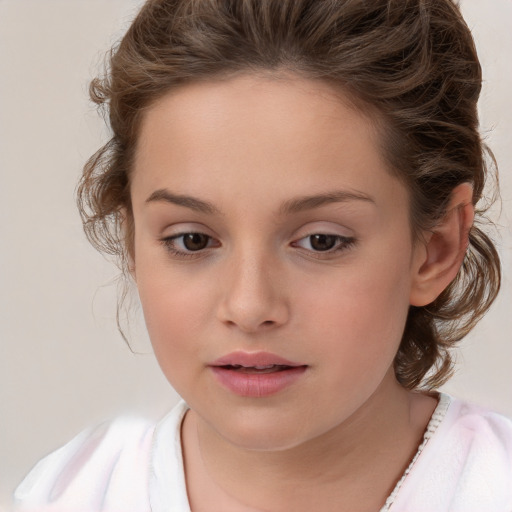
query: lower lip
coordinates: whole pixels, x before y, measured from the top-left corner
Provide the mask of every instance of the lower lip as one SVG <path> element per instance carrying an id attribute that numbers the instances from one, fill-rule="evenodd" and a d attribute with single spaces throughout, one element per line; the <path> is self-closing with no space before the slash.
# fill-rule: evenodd
<path id="1" fill-rule="evenodd" d="M 266 397 L 278 393 L 293 384 L 303 375 L 306 370 L 307 366 L 301 366 L 271 373 L 245 373 L 238 371 L 230 370 L 223 367 L 213 366 L 211 368 L 214 374 L 223 386 L 237 395 L 245 397 Z"/>

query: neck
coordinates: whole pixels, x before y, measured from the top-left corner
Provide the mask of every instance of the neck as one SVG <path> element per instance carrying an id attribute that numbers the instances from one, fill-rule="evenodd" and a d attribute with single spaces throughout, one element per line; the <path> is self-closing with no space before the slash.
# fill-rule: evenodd
<path id="1" fill-rule="evenodd" d="M 196 449 L 203 473 L 219 491 L 244 506 L 237 510 L 319 510 L 339 510 L 342 503 L 349 511 L 379 510 L 416 451 L 435 405 L 429 397 L 410 392 L 401 387 L 392 376 L 384 380 L 378 390 L 351 416 L 328 432 L 288 449 L 275 451 L 249 450 L 229 443 L 192 411 L 187 417 L 188 443 L 184 443 L 185 451 Z"/>

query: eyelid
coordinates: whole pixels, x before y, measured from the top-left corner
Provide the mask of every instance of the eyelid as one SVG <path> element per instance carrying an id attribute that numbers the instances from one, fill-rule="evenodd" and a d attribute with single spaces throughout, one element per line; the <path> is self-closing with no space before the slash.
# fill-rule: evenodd
<path id="1" fill-rule="evenodd" d="M 218 247 L 221 245 L 217 240 L 217 244 L 212 246 L 210 242 L 216 241 L 215 237 L 201 231 L 195 230 L 183 230 L 183 231 L 165 236 L 159 239 L 159 242 L 164 246 L 165 250 L 175 257 L 183 259 L 198 258 L 204 257 L 208 253 L 211 248 Z M 208 238 L 209 240 L 207 247 L 194 251 L 188 250 L 185 248 L 177 248 L 175 242 L 176 240 L 190 234 L 199 234 Z"/>
<path id="2" fill-rule="evenodd" d="M 211 228 L 204 224 L 200 222 L 188 221 L 190 222 L 184 221 L 186 222 L 175 222 L 166 224 L 160 228 L 162 238 L 169 238 L 173 236 L 177 236 L 189 233 L 199 233 L 204 234 L 210 236 L 214 236 Z"/>
<path id="3" fill-rule="evenodd" d="M 316 257 L 322 257 L 323 254 L 326 257 L 350 249 L 356 242 L 356 238 L 352 236 L 347 236 L 335 234 L 324 232 L 316 232 L 297 239 L 291 244 L 294 247 L 299 247 L 305 251 L 310 253 Z M 314 250 L 313 248 L 309 249 L 299 245 L 299 242 L 309 239 L 316 235 L 323 235 L 335 238 L 337 242 L 334 247 L 324 250 Z"/>
<path id="4" fill-rule="evenodd" d="M 295 240 L 305 238 L 312 235 L 321 234 L 346 238 L 356 237 L 353 229 L 351 229 L 344 225 L 336 222 L 321 222 L 311 222 L 303 224 L 300 228 L 295 230 L 294 236 Z"/>
<path id="5" fill-rule="evenodd" d="M 320 260 L 324 260 L 342 257 L 345 253 L 353 248 L 357 244 L 358 240 L 353 230 L 337 222 L 327 221 L 314 221 L 305 224 L 296 231 L 296 235 L 290 245 L 293 248 L 297 249 L 303 256 Z M 309 247 L 305 247 L 301 244 L 316 235 L 323 235 L 337 239 L 333 247 L 325 250 L 315 250 L 309 243 Z"/>
<path id="6" fill-rule="evenodd" d="M 352 230 L 348 230 L 338 224 L 321 222 L 312 222 L 301 227 L 298 231 L 303 236 L 295 236 L 288 245 L 318 259 L 325 259 L 337 256 L 353 247 L 357 241 L 353 234 L 344 234 L 340 233 L 341 229 L 352 232 Z M 160 237 L 159 241 L 171 255 L 181 259 L 192 258 L 201 258 L 211 254 L 211 250 L 219 247 L 222 245 L 216 237 L 210 234 L 210 229 L 205 226 L 193 223 L 175 225 L 176 232 Z M 322 235 L 336 239 L 332 247 L 325 249 L 316 249 L 310 245 L 310 247 L 303 247 L 302 242 L 318 235 Z M 184 239 L 180 244 L 179 239 L 192 234 L 196 234 L 201 235 L 207 238 L 207 245 L 196 250 L 192 249 L 186 249 Z M 326 224 L 333 224 L 333 227 L 327 227 Z"/>
<path id="7" fill-rule="evenodd" d="M 208 243 L 207 247 L 211 246 L 211 242 L 216 239 L 206 233 L 205 233 L 197 231 L 185 231 L 187 232 L 183 232 L 172 235 L 168 237 L 166 237 L 166 240 L 177 240 L 186 236 L 187 235 L 200 235 L 205 237 L 208 239 Z M 185 248 L 184 251 L 193 252 L 199 252 L 199 250 L 195 251 L 190 250 Z"/>

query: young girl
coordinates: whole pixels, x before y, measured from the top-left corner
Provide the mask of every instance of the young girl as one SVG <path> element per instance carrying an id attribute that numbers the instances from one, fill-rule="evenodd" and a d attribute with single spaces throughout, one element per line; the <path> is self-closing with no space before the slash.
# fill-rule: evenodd
<path id="1" fill-rule="evenodd" d="M 476 105 L 481 85 L 481 71 L 470 33 L 452 0 L 149 0 L 113 54 L 108 75 L 92 83 L 92 99 L 108 108 L 113 139 L 87 162 L 77 196 L 86 232 L 95 247 L 118 256 L 124 271 L 137 285 L 150 337 L 162 371 L 184 400 L 156 425 L 124 418 L 85 432 L 39 463 L 20 486 L 15 496 L 19 510 L 150 512 L 318 511 L 471 512 L 512 510 L 512 425 L 509 420 L 435 391 L 449 377 L 452 366 L 449 350 L 474 326 L 491 305 L 499 289 L 500 265 L 494 245 L 477 224 L 486 174 L 486 149 L 478 135 Z"/>

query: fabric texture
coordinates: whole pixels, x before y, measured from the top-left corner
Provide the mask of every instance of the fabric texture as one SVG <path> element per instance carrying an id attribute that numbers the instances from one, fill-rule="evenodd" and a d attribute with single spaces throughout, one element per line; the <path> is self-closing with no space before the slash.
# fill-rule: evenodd
<path id="1" fill-rule="evenodd" d="M 180 402 L 171 412 L 155 425 L 134 418 L 122 418 L 83 432 L 66 445 L 39 462 L 15 491 L 16 512 L 190 512 L 184 475 L 180 433 L 182 420 L 188 408 L 184 402 Z M 394 512 L 512 512 L 512 421 L 500 415 L 442 394 L 439 404 L 426 431 L 423 443 L 394 492 L 382 510 Z"/>

